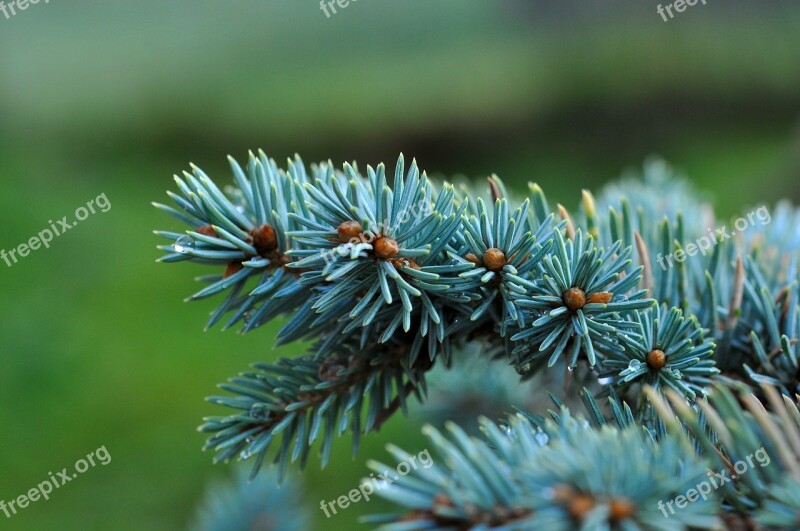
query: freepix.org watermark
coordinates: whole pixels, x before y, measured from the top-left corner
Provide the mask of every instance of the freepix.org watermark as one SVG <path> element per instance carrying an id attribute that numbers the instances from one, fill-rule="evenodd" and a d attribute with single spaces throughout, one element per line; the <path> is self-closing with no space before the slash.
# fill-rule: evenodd
<path id="1" fill-rule="evenodd" d="M 18 262 L 19 258 L 27 257 L 31 251 L 37 250 L 41 247 L 49 248 L 50 244 L 54 238 L 75 227 L 79 222 L 87 219 L 90 214 L 94 214 L 98 211 L 104 213 L 110 210 L 111 204 L 104 193 L 91 200 L 84 206 L 78 207 L 74 213 L 75 221 L 69 222 L 68 216 L 64 216 L 55 223 L 48 219 L 49 228 L 44 229 L 27 241 L 8 251 L 0 248 L 0 257 L 9 268 Z"/>
<path id="2" fill-rule="evenodd" d="M 99 464 L 105 466 L 111 462 L 111 457 L 106 447 L 103 446 L 89 453 L 85 458 L 78 459 L 75 463 L 72 471 L 65 467 L 61 471 L 54 475 L 52 471 L 48 473 L 50 477 L 29 490 L 26 494 L 20 495 L 10 501 L 0 500 L 0 511 L 5 514 L 7 519 L 12 517 L 21 510 L 26 508 L 32 503 L 43 499 L 47 501 L 53 492 L 92 468 Z"/>
<path id="3" fill-rule="evenodd" d="M 350 256 L 351 260 L 360 257 L 366 257 L 369 250 L 373 249 L 373 242 L 392 227 L 407 222 L 412 218 L 419 219 L 429 215 L 434 211 L 430 201 L 423 199 L 417 203 L 413 204 L 407 209 L 402 210 L 395 218 L 394 224 L 387 219 L 380 222 L 375 226 L 370 226 L 346 242 L 334 248 L 322 251 L 322 256 L 327 266 L 339 258 Z"/>
<path id="4" fill-rule="evenodd" d="M 754 458 L 762 468 L 770 464 L 771 459 L 763 446 L 756 451 L 750 454 L 744 459 L 736 462 L 733 466 L 733 473 L 726 469 L 719 472 L 707 471 L 708 480 L 699 483 L 693 488 L 688 489 L 686 493 L 664 503 L 662 499 L 658 501 L 658 508 L 663 514 L 664 518 L 668 518 L 676 512 L 673 505 L 679 509 L 685 509 L 689 503 L 693 503 L 701 498 L 705 501 L 712 492 L 725 484 L 733 481 L 751 469 L 755 467 Z M 670 511 L 668 515 L 667 508 Z"/>
<path id="5" fill-rule="evenodd" d="M 674 9 L 676 13 L 683 13 L 687 7 L 692 7 L 698 4 L 698 2 L 705 6 L 707 0 L 675 0 L 674 2 L 668 3 L 665 7 L 660 4 L 657 7 L 657 12 L 662 18 L 664 22 L 666 22 L 674 18 L 673 9 Z M 667 14 L 669 14 L 669 19 L 667 18 Z"/>
<path id="6" fill-rule="evenodd" d="M 680 263 L 684 262 L 687 257 L 695 257 L 698 252 L 704 256 L 716 245 L 723 241 L 735 237 L 737 233 L 745 232 L 749 227 L 754 226 L 757 220 L 762 226 L 771 222 L 771 214 L 765 205 L 735 220 L 732 231 L 725 225 L 719 228 L 708 230 L 708 234 L 700 237 L 694 242 L 687 243 L 684 247 L 665 256 L 659 253 L 656 260 L 664 271 L 674 266 L 673 260 Z"/>
<path id="7" fill-rule="evenodd" d="M 38 4 L 41 0 L 12 0 L 7 2 L 0 0 L 0 9 L 6 20 L 7 20 L 16 15 L 20 11 L 25 11 L 32 5 Z M 49 4 L 50 0 L 43 0 L 45 4 Z"/>
<path id="8" fill-rule="evenodd" d="M 405 476 L 420 466 L 426 469 L 433 465 L 433 460 L 428 450 L 426 449 L 415 455 L 410 455 L 407 460 L 399 462 L 394 473 L 389 470 L 379 473 L 377 479 L 372 472 L 369 480 L 365 479 L 357 489 L 352 489 L 347 494 L 330 501 L 321 500 L 320 507 L 327 519 L 337 514 L 337 507 L 342 510 L 362 500 L 369 501 L 372 494 L 399 479 L 400 476 Z"/>
<path id="9" fill-rule="evenodd" d="M 341 9 L 348 7 L 352 2 L 356 2 L 358 0 L 320 0 L 320 8 L 328 19 L 333 15 L 337 14 L 336 6 L 337 6 Z"/>

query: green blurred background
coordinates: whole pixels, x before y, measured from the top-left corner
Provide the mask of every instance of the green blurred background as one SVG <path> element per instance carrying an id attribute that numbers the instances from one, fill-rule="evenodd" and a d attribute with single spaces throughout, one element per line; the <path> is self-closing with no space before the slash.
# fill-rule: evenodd
<path id="1" fill-rule="evenodd" d="M 248 149 L 262 147 L 280 162 L 297 151 L 307 160 L 393 162 L 401 150 L 433 174 L 482 178 L 494 171 L 516 188 L 537 180 L 552 199 L 575 207 L 582 187 L 595 189 L 654 154 L 663 156 L 705 190 L 723 215 L 748 204 L 800 196 L 800 4 L 792 1 L 749 2 L 708 0 L 664 23 L 652 1 L 359 0 L 327 19 L 316 0 L 123 2 L 49 0 L 0 22 L 0 248 L 13 248 L 103 192 L 112 210 L 95 215 L 10 268 L 0 261 L 0 426 L 0 499 L 11 500 L 99 446 L 107 445 L 112 464 L 94 469 L 9 520 L 0 513 L 0 529 L 185 529 L 208 480 L 229 475 L 229 467 L 212 465 L 195 430 L 202 416 L 221 413 L 202 400 L 221 382 L 255 362 L 299 354 L 303 346 L 273 349 L 274 325 L 246 336 L 201 330 L 213 301 L 185 305 L 181 299 L 197 288 L 191 277 L 207 272 L 195 265 L 157 265 L 154 230 L 181 228 L 149 205 L 175 186 L 170 177 L 194 162 L 224 183 L 229 177 L 225 155 L 245 159 Z M 322 472 L 314 462 L 305 475 L 309 509 L 320 529 L 358 529 L 357 516 L 386 509 L 382 502 L 359 503 L 327 521 L 318 502 L 345 494 L 366 474 L 368 457 L 387 458 L 382 446 L 393 441 L 413 452 L 425 448 L 416 416 L 393 419 L 380 434 L 365 437 L 360 454 L 352 460 L 347 439 L 339 441 L 331 466 Z"/>

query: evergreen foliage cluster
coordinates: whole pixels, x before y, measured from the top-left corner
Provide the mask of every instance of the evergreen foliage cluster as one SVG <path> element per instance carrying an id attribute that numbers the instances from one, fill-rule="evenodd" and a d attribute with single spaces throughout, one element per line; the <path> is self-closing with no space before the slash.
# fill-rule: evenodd
<path id="1" fill-rule="evenodd" d="M 391 529 L 667 529 L 769 526 L 790 529 L 800 528 L 800 410 L 797 403 L 798 379 L 800 213 L 787 204 L 777 205 L 770 216 L 686 259 L 660 264 L 726 225 L 689 184 L 661 161 L 647 162 L 641 176 L 629 177 L 595 195 L 585 190 L 577 210 L 551 204 L 537 184 L 520 198 L 493 175 L 484 191 L 465 184 L 436 183 L 401 156 L 391 174 L 383 164 L 362 172 L 354 162 L 337 170 L 330 161 L 306 167 L 297 156 L 283 169 L 261 151 L 242 165 L 230 158 L 233 181 L 222 189 L 197 166 L 175 178 L 179 193 L 168 192 L 174 205 L 155 205 L 189 227 L 185 232 L 160 231 L 164 262 L 190 261 L 210 265 L 214 273 L 198 278 L 205 285 L 189 299 L 220 298 L 207 324 L 250 331 L 278 317 L 284 322 L 276 342 L 309 341 L 311 352 L 298 358 L 258 364 L 221 386 L 227 393 L 209 400 L 230 410 L 226 415 L 207 418 L 201 427 L 218 461 L 253 459 L 253 476 L 268 458 L 282 476 L 290 462 L 304 464 L 316 443 L 327 463 L 334 438 L 349 432 L 355 453 L 362 435 L 376 430 L 412 398 L 425 402 L 429 371 L 441 365 L 459 371 L 459 360 L 479 356 L 512 365 L 523 380 L 531 378 L 552 390 L 555 407 L 543 416 L 523 409 L 507 417 L 481 421 L 482 436 L 472 436 L 452 422 L 443 430 L 425 428 L 439 457 L 432 468 L 422 469 L 379 491 L 404 511 L 369 518 Z M 668 516 L 658 506 L 702 482 L 709 470 L 726 470 L 761 447 L 772 457 L 770 466 L 753 469 Z M 401 462 L 406 454 L 393 447 L 393 456 Z M 578 398 L 579 411 L 565 404 Z"/>

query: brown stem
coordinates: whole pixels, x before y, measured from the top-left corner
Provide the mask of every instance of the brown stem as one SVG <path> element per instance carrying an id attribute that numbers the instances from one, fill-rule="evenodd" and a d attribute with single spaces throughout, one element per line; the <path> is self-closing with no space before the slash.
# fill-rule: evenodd
<path id="1" fill-rule="evenodd" d="M 383 424 L 396 412 L 400 405 L 400 394 L 392 400 L 391 404 L 377 415 L 374 425 L 374 431 L 379 431 Z M 409 396 L 414 389 L 415 388 L 413 382 L 407 381 L 402 392 L 405 396 Z"/>

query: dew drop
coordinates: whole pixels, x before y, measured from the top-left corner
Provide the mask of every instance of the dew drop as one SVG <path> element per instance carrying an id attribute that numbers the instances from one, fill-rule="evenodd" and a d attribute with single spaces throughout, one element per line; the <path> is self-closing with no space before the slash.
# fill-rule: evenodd
<path id="1" fill-rule="evenodd" d="M 262 420 L 267 418 L 268 414 L 265 408 L 259 404 L 256 404 L 251 407 L 249 414 L 250 417 L 257 420 Z M 252 442 L 254 438 L 250 437 L 246 440 L 248 444 Z"/>
<path id="2" fill-rule="evenodd" d="M 186 235 L 178 238 L 175 242 L 173 246 L 175 251 L 181 254 L 186 254 L 192 250 L 194 243 L 191 237 Z"/>

